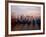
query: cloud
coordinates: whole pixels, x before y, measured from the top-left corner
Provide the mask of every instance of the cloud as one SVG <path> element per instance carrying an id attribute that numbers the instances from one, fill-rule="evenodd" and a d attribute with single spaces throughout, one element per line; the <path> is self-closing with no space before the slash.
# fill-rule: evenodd
<path id="1" fill-rule="evenodd" d="M 31 15 L 29 16 L 34 15 L 36 15 L 34 14 L 39 15 L 40 15 L 41 9 L 40 7 L 30 6 L 23 6 L 15 5 L 17 6 L 12 5 L 11 8 L 11 12 L 13 13 L 17 13 L 14 15 L 23 15 L 21 14 L 27 15 Z"/>

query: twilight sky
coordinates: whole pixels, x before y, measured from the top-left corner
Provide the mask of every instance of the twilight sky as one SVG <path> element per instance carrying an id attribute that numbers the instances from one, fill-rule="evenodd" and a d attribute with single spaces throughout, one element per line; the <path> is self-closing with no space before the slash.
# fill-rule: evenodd
<path id="1" fill-rule="evenodd" d="M 11 5 L 11 13 L 13 16 L 18 15 L 18 16 L 23 15 L 24 15 L 27 16 L 25 15 L 32 16 L 40 16 L 41 14 L 41 8 L 40 7 L 32 6 L 25 6 L 15 5 Z"/>

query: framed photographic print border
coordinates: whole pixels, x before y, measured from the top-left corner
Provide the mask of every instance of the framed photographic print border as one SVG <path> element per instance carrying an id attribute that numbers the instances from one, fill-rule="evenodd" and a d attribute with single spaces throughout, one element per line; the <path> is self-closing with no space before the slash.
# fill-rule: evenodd
<path id="1" fill-rule="evenodd" d="M 6 0 L 5 3 L 5 36 L 18 36 L 27 35 L 33 35 L 44 34 L 45 32 L 45 3 L 41 2 L 31 2 L 19 1 L 8 1 Z M 41 33 L 34 33 L 22 34 L 11 34 L 9 35 L 8 32 L 8 3 L 22 3 L 33 4 L 42 4 L 43 6 L 43 32 Z"/>

